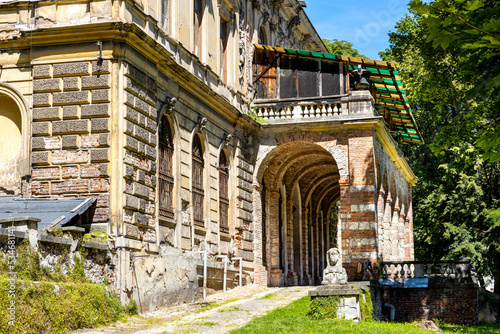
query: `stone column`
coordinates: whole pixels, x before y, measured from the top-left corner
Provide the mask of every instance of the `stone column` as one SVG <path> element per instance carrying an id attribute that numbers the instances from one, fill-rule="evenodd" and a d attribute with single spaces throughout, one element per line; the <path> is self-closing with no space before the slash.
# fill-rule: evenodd
<path id="1" fill-rule="evenodd" d="M 382 254 L 385 261 L 391 260 L 391 228 L 392 206 L 392 201 L 389 191 L 386 195 L 384 214 L 383 218 L 384 238 L 384 248 Z"/>
<path id="2" fill-rule="evenodd" d="M 399 201 L 400 200 L 396 199 L 395 204 L 393 208 L 391 224 L 391 255 L 390 257 L 391 261 L 397 261 L 399 257 L 399 252 L 398 245 L 399 247 L 398 236 L 398 232 L 399 218 L 400 212 Z"/>

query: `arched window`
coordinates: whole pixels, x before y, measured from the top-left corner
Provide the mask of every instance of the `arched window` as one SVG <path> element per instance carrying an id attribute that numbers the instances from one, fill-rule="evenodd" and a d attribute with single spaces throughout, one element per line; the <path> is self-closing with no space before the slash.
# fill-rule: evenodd
<path id="1" fill-rule="evenodd" d="M 204 214 L 203 210 L 204 198 L 204 191 L 203 178 L 204 164 L 202 144 L 198 135 L 197 134 L 194 138 L 192 150 L 192 193 L 193 213 L 194 223 L 201 226 L 204 226 Z"/>
<path id="2" fill-rule="evenodd" d="M 227 83 L 227 53 L 228 33 L 228 25 L 226 21 L 224 21 L 221 17 L 220 26 L 220 76 L 223 81 Z"/>
<path id="3" fill-rule="evenodd" d="M 159 141 L 159 214 L 165 217 L 174 218 L 173 200 L 172 202 L 174 181 L 173 174 L 173 154 L 174 152 L 173 139 L 169 123 L 166 116 L 162 117 Z"/>
<path id="4" fill-rule="evenodd" d="M 229 220 L 228 216 L 229 212 L 229 190 L 228 186 L 229 176 L 229 166 L 226 154 L 223 150 L 220 155 L 218 168 L 219 172 L 219 206 L 220 224 L 220 228 L 222 232 L 229 232 Z"/>

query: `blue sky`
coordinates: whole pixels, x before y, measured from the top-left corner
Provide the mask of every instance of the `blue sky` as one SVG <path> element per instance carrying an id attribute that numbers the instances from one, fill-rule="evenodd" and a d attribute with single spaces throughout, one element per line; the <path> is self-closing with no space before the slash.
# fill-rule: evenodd
<path id="1" fill-rule="evenodd" d="M 389 45 L 387 32 L 394 30 L 395 23 L 407 13 L 407 5 L 409 1 L 403 0 L 360 0 L 352 1 L 324 0 L 306 0 L 307 7 L 304 9 L 309 18 L 322 38 L 344 40 L 351 42 L 356 49 L 369 58 L 374 59 L 380 59 L 377 52 L 385 50 Z"/>

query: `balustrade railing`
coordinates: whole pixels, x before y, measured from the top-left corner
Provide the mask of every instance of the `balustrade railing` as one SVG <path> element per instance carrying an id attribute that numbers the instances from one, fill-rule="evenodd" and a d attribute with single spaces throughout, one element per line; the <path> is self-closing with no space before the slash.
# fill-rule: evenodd
<path id="1" fill-rule="evenodd" d="M 398 279 L 421 278 L 439 278 L 464 279 L 471 278 L 471 269 L 470 260 L 464 259 L 463 260 L 441 261 L 434 262 L 430 261 L 398 261 L 382 262 L 381 267 L 381 272 L 385 278 Z"/>
<path id="2" fill-rule="evenodd" d="M 257 116 L 267 120 L 291 119 L 298 118 L 308 118 L 331 117 L 338 117 L 348 114 L 346 103 L 343 109 L 341 102 L 325 102 L 323 103 L 303 103 L 295 105 L 286 105 L 278 108 L 276 104 L 257 104 L 255 107 L 255 112 Z"/>

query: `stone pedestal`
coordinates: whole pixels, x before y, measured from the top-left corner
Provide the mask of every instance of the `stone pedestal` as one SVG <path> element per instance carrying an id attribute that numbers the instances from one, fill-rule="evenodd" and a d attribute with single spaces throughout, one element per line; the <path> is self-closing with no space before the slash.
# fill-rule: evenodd
<path id="1" fill-rule="evenodd" d="M 337 317 L 355 321 L 356 322 L 361 319 L 361 313 L 359 304 L 359 300 L 360 290 L 356 288 L 349 284 L 343 285 L 325 285 L 319 286 L 315 289 L 308 292 L 311 299 L 318 298 L 325 298 L 331 296 L 341 296 L 341 301 L 337 309 Z"/>

